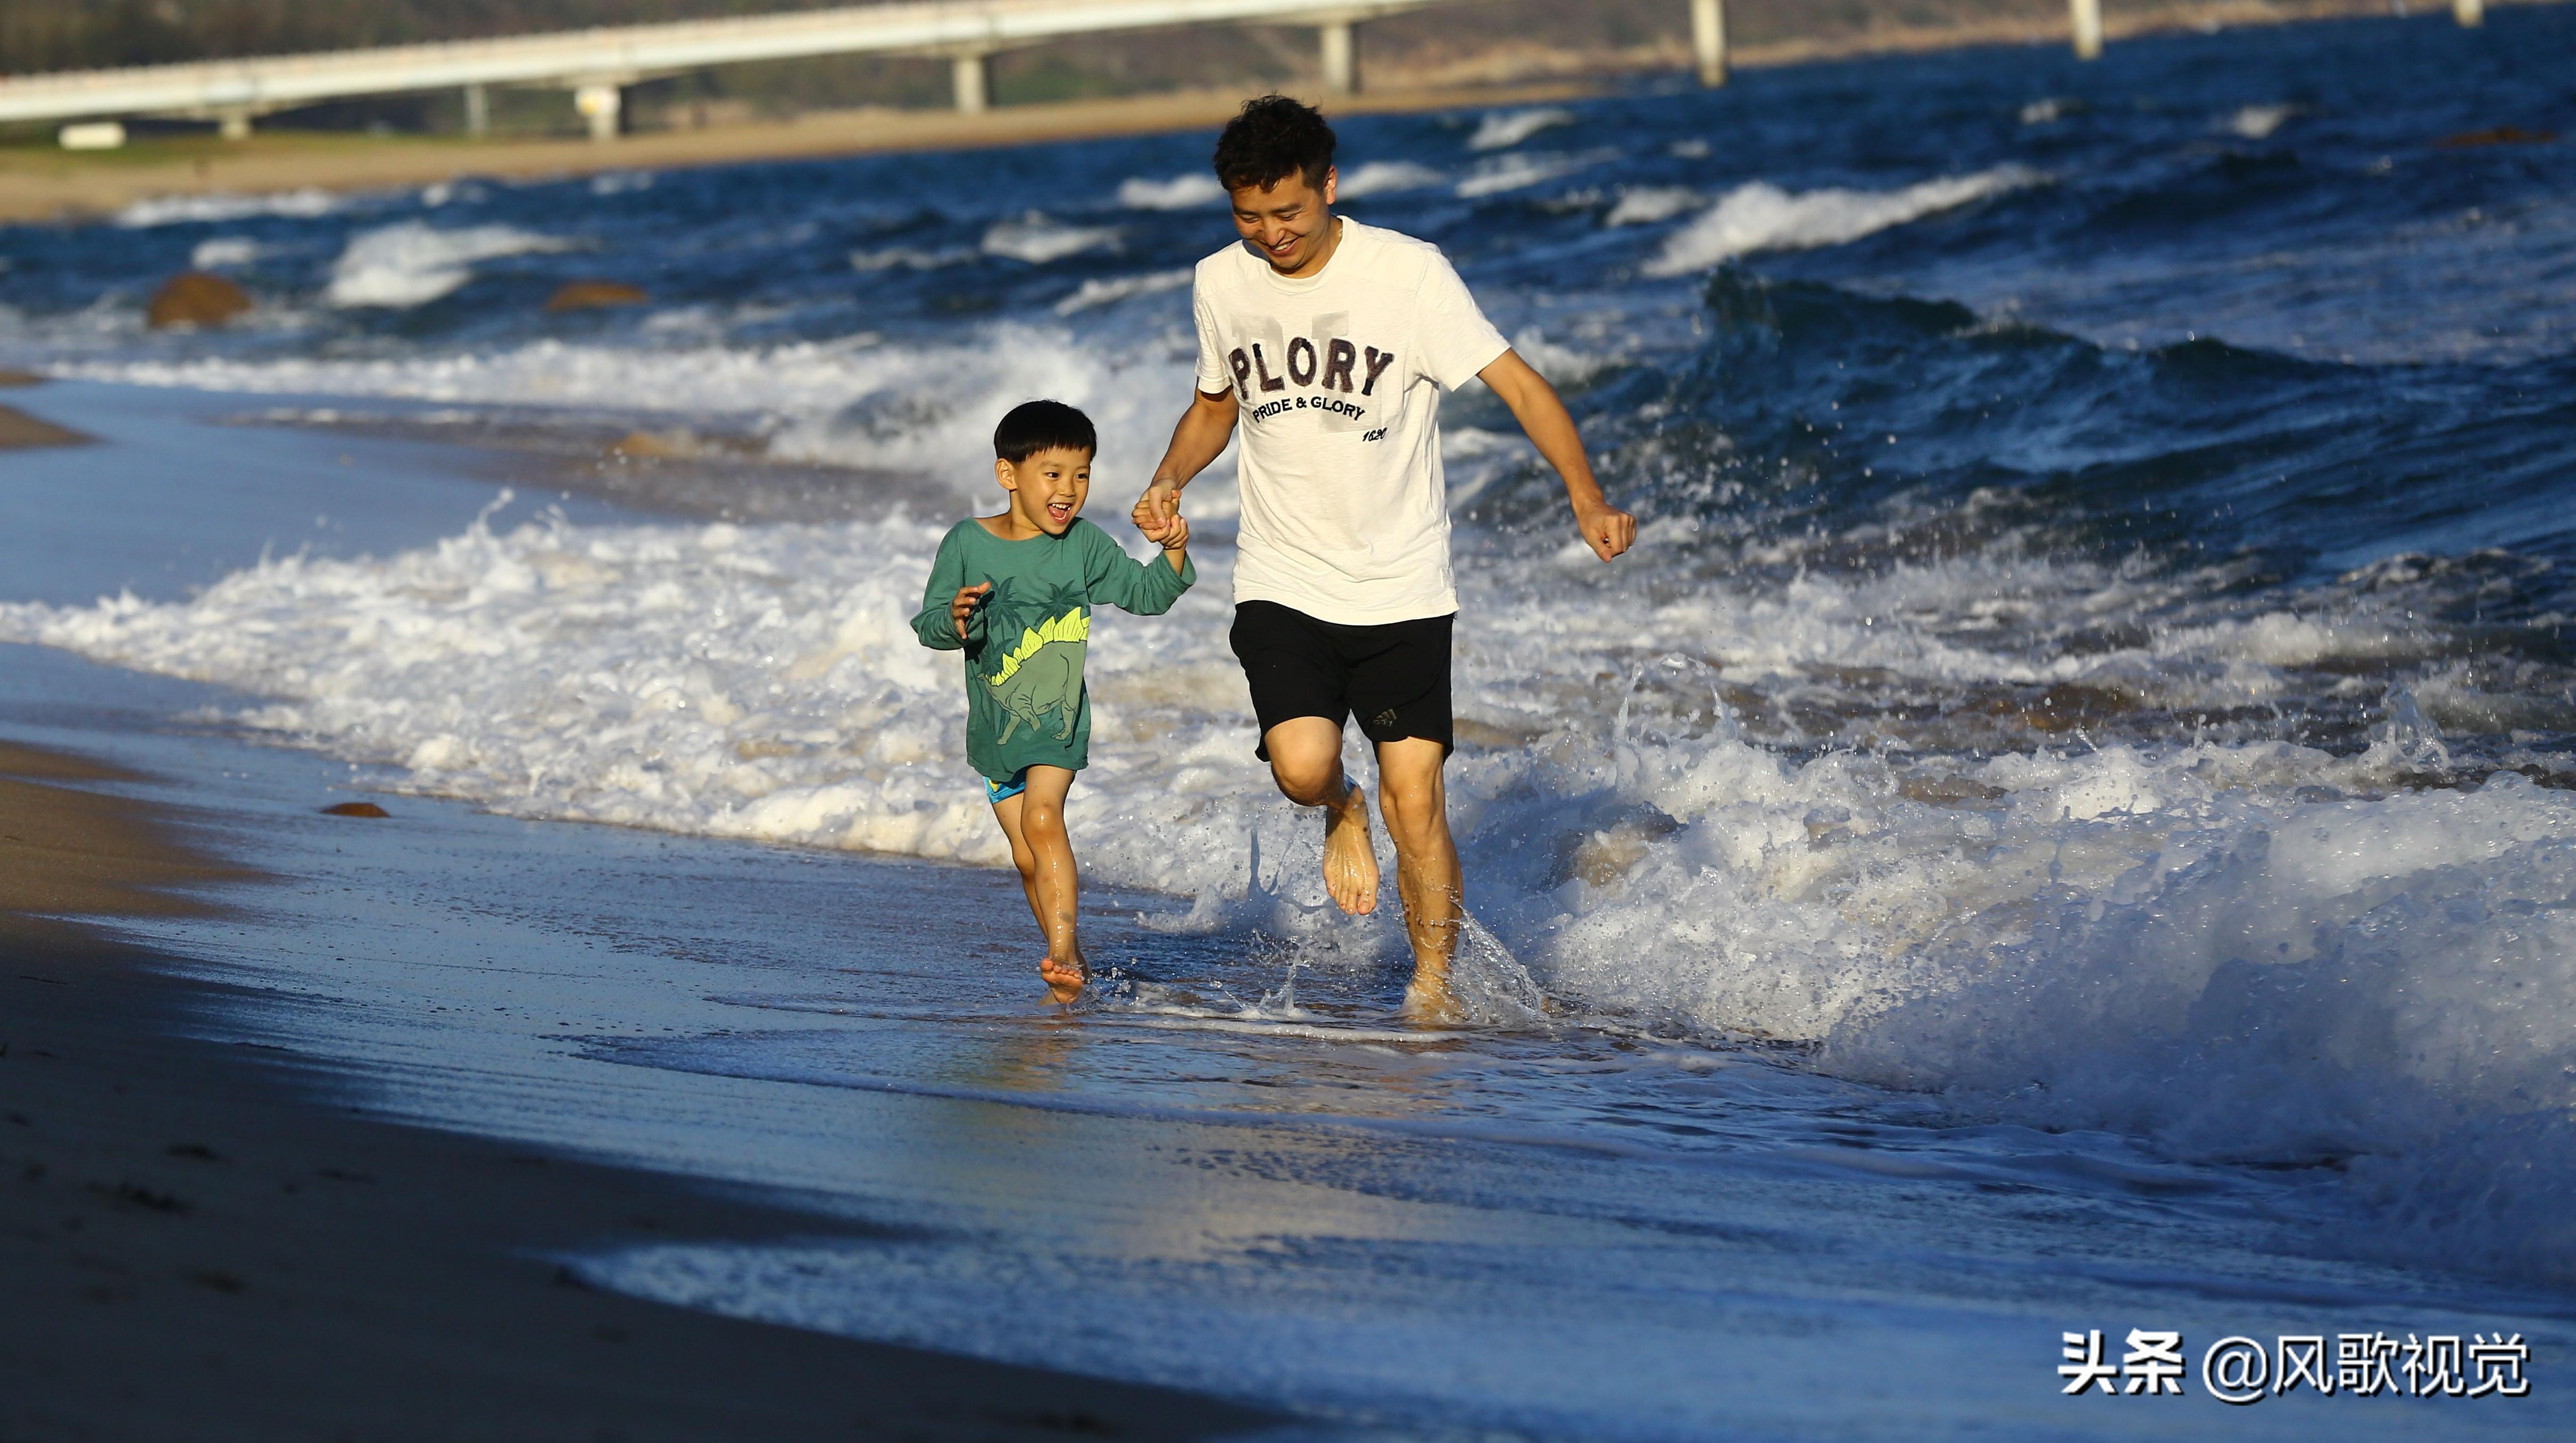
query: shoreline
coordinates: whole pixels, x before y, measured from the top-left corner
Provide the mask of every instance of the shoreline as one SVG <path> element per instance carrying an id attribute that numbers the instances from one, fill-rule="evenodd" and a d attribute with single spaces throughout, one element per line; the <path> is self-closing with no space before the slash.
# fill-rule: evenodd
<path id="1" fill-rule="evenodd" d="M 77 757 L 0 743 L 0 1141 L 0 1268 L 12 1305 L 0 1313 L 0 1435 L 16 1440 L 602 1438 L 633 1440 L 1044 1439 L 1075 1431 L 1170 1440 L 1248 1433 L 1286 1420 L 1195 1395 L 843 1338 L 683 1309 L 585 1287 L 543 1254 L 622 1242 L 870 1235 L 866 1226 L 736 1199 L 659 1174 L 366 1117 L 316 1100 L 324 1068 L 276 1049 L 249 1051 L 189 1036 L 192 1018 L 222 1004 L 225 984 L 174 975 L 168 960 L 58 914 L 132 915 L 204 909 L 167 889 L 245 875 L 206 855 L 158 808 L 94 788 L 138 777 Z"/>
<path id="2" fill-rule="evenodd" d="M 121 152 L 75 155 L 32 143 L 0 147 L 0 223 L 77 223 L 104 217 L 138 201 L 194 195 L 393 189 L 473 177 L 531 179 L 901 152 L 933 152 L 1214 129 L 1259 88 L 1236 85 L 1122 97 L 1004 106 L 979 114 L 869 106 L 699 129 L 642 131 L 605 144 L 572 137 L 483 139 L 270 130 L 231 143 L 203 135 L 147 140 Z M 1650 75 L 1684 76 L 1690 63 L 1686 48 L 1670 40 L 1618 51 L 1532 56 L 1506 50 L 1445 66 L 1422 68 L 1381 88 L 1330 101 L 1336 114 L 1380 114 L 1549 103 L 1593 97 Z M 1748 70 L 1992 47 L 2066 43 L 2062 28 L 2007 20 L 1975 25 L 1900 27 L 1739 47 L 1730 56 L 1733 69 Z M 2197 0 L 2106 17 L 2106 36 L 2114 42 L 2158 35 L 2353 19 L 2397 19 L 2377 0 Z M 2517 7 L 2567 0 L 2512 0 Z"/>
<path id="3" fill-rule="evenodd" d="M 1102 100 L 1006 107 L 971 116 L 945 111 L 874 108 L 810 112 L 791 119 L 691 130 L 641 132 L 608 143 L 562 138 L 475 141 L 453 137 L 390 137 L 271 131 L 237 143 L 198 138 L 146 142 L 101 162 L 28 147 L 0 148 L 0 223 L 74 223 L 102 218 L 138 201 L 196 195 L 395 189 L 472 177 L 533 179 L 903 152 L 933 152 L 1166 133 L 1219 126 L 1239 108 L 1248 91 L 1206 90 Z M 1485 104 L 1531 104 L 1582 98 L 1599 92 L 1596 82 L 1552 80 L 1504 87 L 1431 87 L 1353 97 L 1336 108 L 1345 113 L 1399 113 Z"/>

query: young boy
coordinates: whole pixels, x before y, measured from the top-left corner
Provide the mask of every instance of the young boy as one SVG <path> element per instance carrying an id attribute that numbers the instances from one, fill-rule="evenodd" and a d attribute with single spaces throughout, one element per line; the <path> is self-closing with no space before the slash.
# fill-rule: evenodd
<path id="1" fill-rule="evenodd" d="M 925 647 L 965 652 L 969 761 L 985 779 L 985 794 L 1005 834 L 1048 950 L 1038 969 L 1055 1002 L 1070 1003 L 1087 980 L 1087 966 L 1076 935 L 1078 877 L 1062 810 L 1074 773 L 1085 765 L 1091 723 L 1082 671 L 1093 605 L 1104 601 L 1139 615 L 1161 615 L 1196 581 L 1187 553 L 1188 526 L 1176 515 L 1144 532 L 1164 550 L 1160 562 L 1136 563 L 1100 528 L 1080 518 L 1097 444 L 1092 422 L 1074 407 L 1042 399 L 1016 406 L 997 426 L 995 474 L 1009 501 L 1003 513 L 962 521 L 947 534 L 937 552 L 914 629 Z"/>

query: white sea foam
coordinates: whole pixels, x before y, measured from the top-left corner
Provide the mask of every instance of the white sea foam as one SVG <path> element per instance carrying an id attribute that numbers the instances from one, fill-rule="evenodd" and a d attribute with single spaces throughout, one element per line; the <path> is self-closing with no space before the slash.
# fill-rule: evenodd
<path id="1" fill-rule="evenodd" d="M 1579 155 L 1568 154 L 1513 152 L 1482 161 L 1454 186 L 1454 193 L 1462 198 L 1475 198 L 1522 189 L 1586 169 L 1610 157 L 1610 152 L 1596 152 Z"/>
<path id="2" fill-rule="evenodd" d="M 336 262 L 324 298 L 337 307 L 407 308 L 431 302 L 456 290 L 472 279 L 474 263 L 508 256 L 573 249 L 575 242 L 496 224 L 444 230 L 417 220 L 402 221 L 354 236 Z"/>
<path id="3" fill-rule="evenodd" d="M 1354 198 L 1413 190 L 1440 183 L 1444 178 L 1442 172 L 1424 165 L 1401 161 L 1370 161 L 1341 176 L 1336 193 L 1343 198 Z"/>
<path id="4" fill-rule="evenodd" d="M 257 258 L 261 249 L 256 241 L 247 237 L 223 236 L 202 241 L 192 251 L 190 264 L 194 269 L 209 270 L 247 265 Z"/>
<path id="5" fill-rule="evenodd" d="M 2301 113 L 2302 107 L 2284 103 L 2243 106 L 2226 120 L 2225 129 L 2245 139 L 2260 141 L 2269 138 L 2291 119 Z"/>
<path id="6" fill-rule="evenodd" d="M 1505 112 L 1488 112 L 1468 141 L 1469 149 L 1479 151 L 1506 149 L 1517 145 L 1544 129 L 1574 123 L 1577 118 L 1572 111 L 1553 107 L 1544 107 Z"/>
<path id="7" fill-rule="evenodd" d="M 848 258 L 852 269 L 864 273 L 888 270 L 932 270 L 975 261 L 983 252 L 975 248 L 955 247 L 934 250 L 910 247 L 893 247 L 875 250 L 852 251 Z"/>
<path id="8" fill-rule="evenodd" d="M 1088 279 L 1073 293 L 1053 306 L 1054 314 L 1063 316 L 1141 295 L 1155 294 L 1186 287 L 1192 283 L 1194 272 L 1191 268 L 1176 268 L 1139 275 Z"/>
<path id="9" fill-rule="evenodd" d="M 312 218 L 330 214 L 342 207 L 342 198 L 315 187 L 286 192 L 248 195 L 230 194 L 183 195 L 159 197 L 133 202 L 116 213 L 112 223 L 122 228 L 147 228 L 172 224 L 218 222 L 269 216 Z"/>
<path id="10" fill-rule="evenodd" d="M 1947 763 L 1956 785 L 1922 790 L 1893 762 L 1842 750 L 1799 761 L 1744 740 L 1713 683 L 1867 673 L 1875 686 L 2120 676 L 2185 697 L 2268 666 L 2235 635 L 2177 629 L 2148 651 L 2052 660 L 1960 643 L 1944 621 L 1998 595 L 2068 612 L 2134 583 L 2090 567 L 1976 555 L 1855 580 L 1816 575 L 1756 587 L 1706 576 L 1692 551 L 1648 548 L 1618 574 L 1469 558 L 1458 697 L 1481 745 L 1456 759 L 1451 792 L 1482 916 L 1550 990 L 1582 1007 L 1803 1043 L 1832 1071 L 1951 1095 L 1972 1112 L 2147 1131 L 2188 1154 L 2276 1161 L 2348 1156 L 2384 1212 L 2455 1257 L 2576 1277 L 2576 1246 L 2554 1192 L 2576 1173 L 2576 800 L 2501 775 L 2476 792 L 2395 792 L 2433 743 L 2417 725 L 2344 759 L 2284 743 L 2023 753 Z M 377 560 L 271 559 L 182 602 L 0 607 L 0 637 L 223 684 L 262 698 L 232 718 L 255 732 L 383 769 L 388 785 L 463 797 L 508 813 L 998 863 L 1003 851 L 963 763 L 957 658 L 921 649 L 907 625 L 944 520 L 889 517 L 829 526 L 478 526 L 435 547 Z M 1320 925 L 1314 826 L 1277 800 L 1249 756 L 1253 727 L 1225 641 L 1228 553 L 1206 546 L 1201 589 L 1162 620 L 1108 619 L 1091 663 L 1098 743 L 1072 818 L 1090 872 L 1195 898 L 1186 927 L 1258 923 L 1297 936 Z"/>
<path id="11" fill-rule="evenodd" d="M 1226 200 L 1226 191 L 1212 173 L 1191 172 L 1162 180 L 1130 178 L 1121 183 L 1116 193 L 1119 204 L 1132 209 L 1171 211 L 1209 207 Z"/>
<path id="12" fill-rule="evenodd" d="M 1041 213 L 1032 212 L 1018 220 L 997 223 L 988 229 L 980 243 L 984 252 L 1037 265 L 1092 251 L 1116 248 L 1121 232 L 1115 227 L 1076 226 L 1051 219 Z"/>
<path id="13" fill-rule="evenodd" d="M 765 347 L 731 347 L 665 338 L 645 347 L 543 340 L 512 347 L 361 359 L 312 356 L 256 360 L 203 356 L 185 360 L 64 362 L 64 376 L 224 392 L 375 397 L 464 405 L 584 407 L 724 420 L 761 433 L 772 457 L 906 472 L 935 479 L 959 477 L 958 461 L 988 446 L 992 417 L 1029 396 L 1049 395 L 1086 409 L 1110 436 L 1165 434 L 1191 394 L 1191 358 L 1153 346 L 1112 360 L 1057 326 L 1002 321 L 964 332 L 948 345 L 898 344 L 867 336 Z M 1136 484 L 1151 460 L 1138 442 L 1104 450 L 1097 486 Z M 1206 516 L 1229 514 L 1230 464 L 1222 464 L 1190 493 Z M 985 468 L 969 466 L 958 485 L 988 485 Z"/>
<path id="14" fill-rule="evenodd" d="M 1632 187 L 1622 191 L 1619 200 L 1605 216 L 1603 224 L 1610 227 L 1659 223 L 1703 203 L 1700 193 L 1688 187 Z"/>
<path id="15" fill-rule="evenodd" d="M 1751 182 L 1729 193 L 1697 220 L 1668 238 L 1662 250 L 1644 268 L 1649 275 L 1672 276 L 1703 270 L 1739 256 L 1767 250 L 1802 249 L 1838 245 L 1980 200 L 2044 183 L 2044 174 L 2019 166 L 2005 166 L 1975 174 L 1931 180 L 1893 191 L 1875 192 L 1835 188 L 1793 194 L 1767 182 Z"/>

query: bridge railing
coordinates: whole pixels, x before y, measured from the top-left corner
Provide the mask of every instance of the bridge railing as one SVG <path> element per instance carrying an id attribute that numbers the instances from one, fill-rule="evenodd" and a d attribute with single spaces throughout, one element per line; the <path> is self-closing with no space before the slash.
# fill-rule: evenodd
<path id="1" fill-rule="evenodd" d="M 1208 23 L 1308 24 L 1317 28 L 1326 89 L 1345 94 L 1358 87 L 1356 25 L 1362 21 L 1463 0 L 907 0 L 812 11 L 339 51 L 0 78 L 0 123 L 172 115 L 218 122 L 228 137 L 246 136 L 256 116 L 328 100 L 453 88 L 464 89 L 469 129 L 480 132 L 488 116 L 487 86 L 557 87 L 567 90 L 598 140 L 618 134 L 623 88 L 643 80 L 728 64 L 839 54 L 912 54 L 949 58 L 957 107 L 972 113 L 990 104 L 989 57 L 999 51 L 1072 36 Z M 1703 84 L 1725 84 L 1729 61 L 1723 0 L 1688 0 L 1695 62 Z M 2103 43 L 2102 0 L 2068 0 L 2071 37 L 2079 57 L 2096 58 Z M 2459 24 L 2481 24 L 2485 0 L 2451 0 Z"/>
<path id="2" fill-rule="evenodd" d="M 988 102 L 984 60 L 997 51 L 1075 35 L 1209 23 L 1313 24 L 1320 32 L 1328 86 L 1345 91 L 1357 85 L 1353 26 L 1361 21 L 1460 0 L 913 0 L 907 3 L 339 51 L 0 78 L 0 123 L 118 116 L 177 116 L 221 121 L 229 134 L 244 134 L 257 115 L 327 100 L 438 89 L 501 86 L 559 87 L 572 92 L 601 138 L 615 135 L 619 86 L 719 65 L 838 54 L 916 54 L 953 59 L 959 108 L 977 111 Z"/>

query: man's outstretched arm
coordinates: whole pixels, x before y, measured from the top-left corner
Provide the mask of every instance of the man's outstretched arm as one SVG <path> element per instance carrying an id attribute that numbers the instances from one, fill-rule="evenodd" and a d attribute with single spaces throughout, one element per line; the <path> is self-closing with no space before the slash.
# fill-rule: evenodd
<path id="1" fill-rule="evenodd" d="M 1634 543 L 1638 523 L 1632 515 L 1609 504 L 1592 470 L 1575 424 L 1553 386 L 1514 351 L 1507 350 L 1478 375 L 1503 400 L 1542 455 L 1559 472 L 1584 541 L 1606 563 L 1629 549 Z"/>
<path id="2" fill-rule="evenodd" d="M 1198 392 L 1176 427 L 1164 458 L 1157 466 L 1151 484 L 1131 512 L 1131 520 L 1148 535 L 1159 538 L 1175 515 L 1178 492 L 1223 452 L 1237 423 L 1240 405 L 1234 392 L 1230 389 L 1215 393 Z"/>

